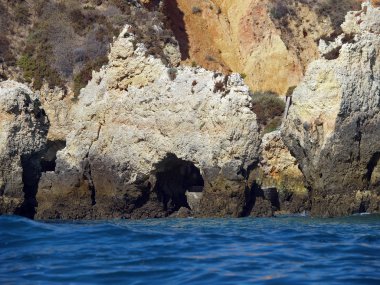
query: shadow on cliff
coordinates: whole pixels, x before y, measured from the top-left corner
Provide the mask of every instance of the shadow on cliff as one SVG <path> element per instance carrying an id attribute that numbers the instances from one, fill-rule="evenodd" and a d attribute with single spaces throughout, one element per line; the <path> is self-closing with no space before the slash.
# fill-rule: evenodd
<path id="1" fill-rule="evenodd" d="M 163 12 L 168 19 L 169 25 L 177 41 L 178 41 L 182 60 L 185 60 L 189 58 L 189 38 L 185 28 L 184 13 L 179 9 L 177 0 L 168 0 L 164 2 L 164 7 Z"/>

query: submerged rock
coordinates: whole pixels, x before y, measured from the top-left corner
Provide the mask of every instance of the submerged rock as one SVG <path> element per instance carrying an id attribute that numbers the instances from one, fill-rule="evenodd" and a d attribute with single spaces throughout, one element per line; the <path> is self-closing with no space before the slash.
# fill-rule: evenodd
<path id="1" fill-rule="evenodd" d="M 47 134 L 49 125 L 47 117 L 41 107 L 38 99 L 29 88 L 22 84 L 12 81 L 0 82 L 0 214 L 9 214 L 14 213 L 30 217 L 34 217 L 34 208 L 36 204 L 35 196 L 41 171 L 40 160 L 41 154 L 45 147 Z"/>
<path id="2" fill-rule="evenodd" d="M 203 189 L 198 211 L 199 216 L 239 216 L 244 213 L 249 193 L 247 181 L 247 171 L 250 165 L 258 159 L 260 139 L 255 115 L 250 109 L 250 99 L 247 88 L 238 74 L 227 76 L 197 68 L 184 67 L 174 68 L 165 66 L 160 59 L 146 54 L 144 44 L 136 43 L 132 30 L 127 26 L 111 48 L 109 65 L 94 75 L 92 81 L 81 92 L 78 103 L 71 108 L 71 116 L 74 120 L 73 131 L 66 137 L 66 147 L 58 152 L 55 170 L 43 173 L 37 194 L 38 206 L 36 218 L 139 218 L 167 216 L 183 208 L 190 208 L 185 193 L 194 189 Z"/>
<path id="3" fill-rule="evenodd" d="M 315 61 L 309 67 L 304 79 L 293 93 L 293 102 L 283 132 L 283 138 L 286 144 L 297 159 L 306 178 L 308 185 L 312 190 L 312 214 L 322 216 L 336 216 L 368 211 L 370 212 L 379 211 L 380 171 L 380 55 L 380 9 L 365 3 L 362 11 L 349 13 L 342 27 L 345 34 L 340 39 L 341 44 L 334 44 L 337 49 L 336 56 Z"/>

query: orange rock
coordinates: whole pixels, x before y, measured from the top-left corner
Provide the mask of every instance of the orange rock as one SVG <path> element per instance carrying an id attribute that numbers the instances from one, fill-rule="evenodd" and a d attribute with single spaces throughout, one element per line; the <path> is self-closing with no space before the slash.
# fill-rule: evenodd
<path id="1" fill-rule="evenodd" d="M 196 0 L 167 0 L 165 8 L 166 13 L 171 22 L 181 46 L 182 58 L 184 63 L 191 65 L 199 65 L 209 69 L 225 72 L 231 71 L 240 73 L 245 77 L 245 81 L 253 91 L 268 90 L 284 95 L 290 87 L 297 85 L 303 76 L 307 65 L 313 60 L 319 57 L 318 48 L 318 38 L 328 36 L 338 29 L 347 11 L 360 9 L 357 0 L 342 0 L 339 7 L 332 6 L 320 11 L 310 4 L 305 4 L 298 2 L 291 7 L 292 13 L 288 13 L 281 19 L 273 19 L 271 7 L 272 0 L 212 0 L 208 1 Z"/>

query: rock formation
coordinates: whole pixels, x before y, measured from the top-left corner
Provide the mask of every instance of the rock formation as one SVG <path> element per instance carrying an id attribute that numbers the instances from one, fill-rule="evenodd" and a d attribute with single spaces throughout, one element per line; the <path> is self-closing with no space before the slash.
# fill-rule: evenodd
<path id="1" fill-rule="evenodd" d="M 71 110 L 71 117 L 74 121 L 73 129 L 66 138 L 66 147 L 57 153 L 56 170 L 43 172 L 37 193 L 38 206 L 36 218 L 123 218 L 164 217 L 184 208 L 190 208 L 186 198 L 186 192 L 202 192 L 202 200 L 189 204 L 198 206 L 197 212 L 199 216 L 242 216 L 248 207 L 250 191 L 247 181 L 248 169 L 258 158 L 260 139 L 255 115 L 250 109 L 249 91 L 238 74 L 226 76 L 199 68 L 182 67 L 176 68 L 168 67 L 159 59 L 147 54 L 144 44 L 137 43 L 131 27 L 127 26 L 111 48 L 108 65 L 99 72 L 93 74 L 93 79 L 82 91 L 77 103 Z"/>
<path id="2" fill-rule="evenodd" d="M 312 190 L 312 214 L 323 216 L 335 216 L 367 211 L 371 212 L 379 210 L 380 170 L 380 48 L 380 9 L 372 7 L 368 2 L 363 5 L 362 11 L 349 13 L 342 27 L 344 34 L 330 45 L 322 42 L 321 50 L 324 58 L 311 63 L 304 79 L 293 94 L 293 102 L 283 132 L 283 137 L 287 146 L 297 159 L 306 178 L 308 185 Z"/>
<path id="3" fill-rule="evenodd" d="M 0 214 L 11 213 L 43 219 L 100 219 L 107 218 L 206 217 L 271 216 L 276 213 L 296 213 L 308 211 L 317 216 L 338 216 L 367 211 L 380 211 L 380 10 L 376 1 L 366 1 L 361 11 L 350 12 L 341 28 L 334 27 L 340 19 L 327 19 L 322 12 L 320 19 L 311 1 L 184 1 L 180 0 L 154 1 L 147 0 L 142 2 L 151 9 L 159 5 L 177 25 L 176 35 L 180 46 L 158 12 L 146 10 L 136 2 L 133 17 L 141 15 L 157 15 L 148 25 L 126 26 L 110 47 L 107 65 L 92 74 L 92 79 L 77 97 L 57 89 L 44 88 L 34 93 L 24 85 L 11 81 L 0 82 Z M 321 58 L 310 64 L 305 77 L 293 93 L 290 109 L 280 130 L 261 136 L 249 90 L 240 75 L 230 70 L 246 73 L 246 81 L 255 90 L 273 90 L 284 95 L 302 78 L 306 65 L 315 58 Z M 345 0 L 335 14 L 339 15 L 356 0 Z M 227 71 L 226 75 L 196 67 L 198 63 L 209 68 Z M 187 66 L 195 59 L 194 67 Z M 188 57 L 183 56 L 187 47 Z"/>
<path id="4" fill-rule="evenodd" d="M 49 125 L 47 118 L 43 110 L 41 109 L 39 100 L 25 85 L 11 81 L 0 82 L 0 213 L 15 213 L 29 217 L 33 217 L 36 204 L 35 196 L 41 171 L 41 156 L 46 144 L 46 138 Z"/>

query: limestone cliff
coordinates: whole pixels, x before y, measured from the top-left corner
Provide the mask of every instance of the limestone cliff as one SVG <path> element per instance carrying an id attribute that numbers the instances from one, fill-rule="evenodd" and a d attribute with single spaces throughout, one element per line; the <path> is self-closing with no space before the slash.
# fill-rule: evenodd
<path id="1" fill-rule="evenodd" d="M 103 68 L 82 91 L 77 103 L 71 110 L 71 117 L 75 119 L 73 130 L 67 137 L 66 148 L 58 152 L 55 171 L 48 171 L 42 174 L 37 196 L 38 205 L 37 218 L 123 218 L 163 217 L 190 205 L 200 205 L 192 212 L 202 216 L 242 216 L 248 207 L 250 191 L 247 181 L 247 169 L 257 160 L 260 141 L 256 117 L 250 109 L 250 99 L 247 88 L 238 74 L 226 76 L 199 68 L 182 67 L 172 68 L 165 66 L 160 59 L 147 54 L 145 44 L 137 43 L 131 27 L 127 26 L 111 48 L 108 65 Z M 187 203 L 186 192 L 199 193 L 200 201 Z"/>
<path id="2" fill-rule="evenodd" d="M 43 110 L 41 109 L 39 99 L 24 85 L 11 81 L 5 81 L 0 83 L 0 214 L 9 213 L 15 213 L 31 217 L 33 217 L 36 204 L 35 197 L 41 170 L 40 165 L 41 154 L 46 144 L 46 139 L 48 128 L 48 120 Z"/>
<path id="3" fill-rule="evenodd" d="M 324 58 L 311 63 L 304 79 L 296 89 L 293 95 L 293 101 L 283 134 L 285 142 L 297 159 L 312 191 L 312 214 L 327 216 L 345 215 L 358 212 L 379 210 L 380 160 L 380 34 L 380 9 L 365 3 L 361 11 L 349 13 L 342 27 L 344 34 L 331 43 L 322 42 L 320 47 Z"/>

